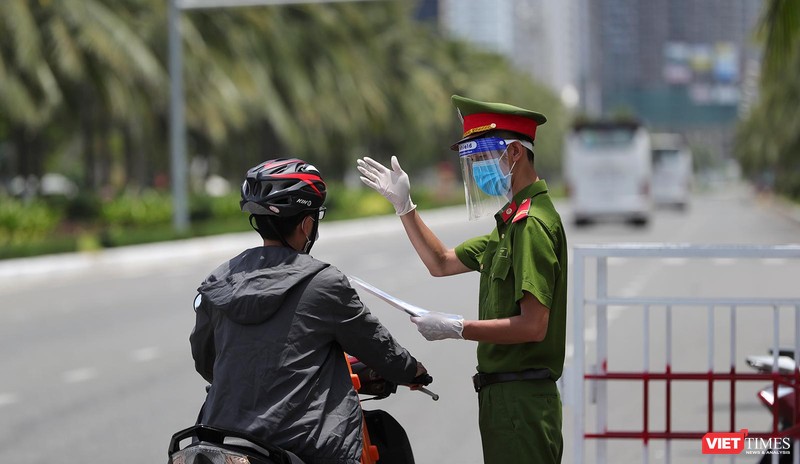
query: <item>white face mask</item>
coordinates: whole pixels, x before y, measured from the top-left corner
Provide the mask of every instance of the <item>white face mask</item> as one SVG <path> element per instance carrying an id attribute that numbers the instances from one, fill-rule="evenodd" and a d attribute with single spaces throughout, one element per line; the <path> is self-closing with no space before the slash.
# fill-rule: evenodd
<path id="1" fill-rule="evenodd" d="M 308 254 L 316 241 L 318 240 L 319 236 L 319 232 L 318 221 L 315 221 L 312 217 L 312 230 L 315 236 L 313 240 L 306 234 L 304 233 L 306 240 L 306 242 L 303 247 L 302 252 Z"/>
<path id="2" fill-rule="evenodd" d="M 508 168 L 508 150 L 506 148 L 499 158 L 492 158 L 487 160 L 477 161 L 473 164 L 473 175 L 476 183 L 481 190 L 488 195 L 495 196 L 502 196 L 510 199 L 511 193 L 512 174 L 516 161 Z M 508 172 L 504 172 L 503 165 L 508 169 Z M 506 161 L 503 162 L 504 157 Z"/>

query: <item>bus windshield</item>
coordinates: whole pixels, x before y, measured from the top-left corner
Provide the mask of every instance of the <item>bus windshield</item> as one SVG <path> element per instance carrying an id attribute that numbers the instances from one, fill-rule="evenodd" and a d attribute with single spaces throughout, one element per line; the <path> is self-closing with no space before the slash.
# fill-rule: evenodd
<path id="1" fill-rule="evenodd" d="M 680 163 L 680 151 L 673 149 L 656 149 L 652 151 L 653 161 L 654 166 L 671 166 Z"/>
<path id="2" fill-rule="evenodd" d="M 619 128 L 621 129 L 609 129 L 605 130 L 587 129 L 578 131 L 577 136 L 582 145 L 588 148 L 599 148 L 626 145 L 632 143 L 635 131 Z"/>

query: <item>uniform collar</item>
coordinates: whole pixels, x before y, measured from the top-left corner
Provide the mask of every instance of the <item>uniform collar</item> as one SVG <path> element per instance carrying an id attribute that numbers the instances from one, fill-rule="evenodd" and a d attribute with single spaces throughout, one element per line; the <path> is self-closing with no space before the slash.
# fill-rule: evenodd
<path id="1" fill-rule="evenodd" d="M 540 179 L 522 189 L 513 197 L 512 201 L 506 204 L 495 216 L 498 222 L 507 223 L 509 219 L 513 217 L 513 222 L 516 222 L 527 215 L 529 210 L 532 198 L 540 194 L 548 191 L 547 185 L 545 181 Z"/>

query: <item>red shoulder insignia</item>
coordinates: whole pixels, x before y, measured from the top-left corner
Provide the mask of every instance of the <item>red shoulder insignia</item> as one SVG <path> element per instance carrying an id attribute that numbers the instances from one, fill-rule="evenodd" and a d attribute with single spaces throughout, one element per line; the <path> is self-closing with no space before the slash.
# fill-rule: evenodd
<path id="1" fill-rule="evenodd" d="M 501 216 L 503 222 L 507 222 L 509 218 L 513 215 L 516 209 L 516 205 L 513 201 L 502 211 Z"/>
<path id="2" fill-rule="evenodd" d="M 511 223 L 515 223 L 524 218 L 528 216 L 528 214 L 531 204 L 531 200 L 532 199 L 528 198 L 521 203 Z"/>

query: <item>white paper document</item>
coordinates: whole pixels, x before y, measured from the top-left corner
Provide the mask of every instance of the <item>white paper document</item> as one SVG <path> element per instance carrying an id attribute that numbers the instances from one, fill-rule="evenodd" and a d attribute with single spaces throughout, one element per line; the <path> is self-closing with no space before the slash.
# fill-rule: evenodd
<path id="1" fill-rule="evenodd" d="M 396 308 L 403 311 L 412 316 L 421 316 L 428 313 L 429 311 L 406 302 L 391 295 L 356 277 L 348 277 L 349 281 L 353 284 L 361 288 L 374 295 Z"/>

